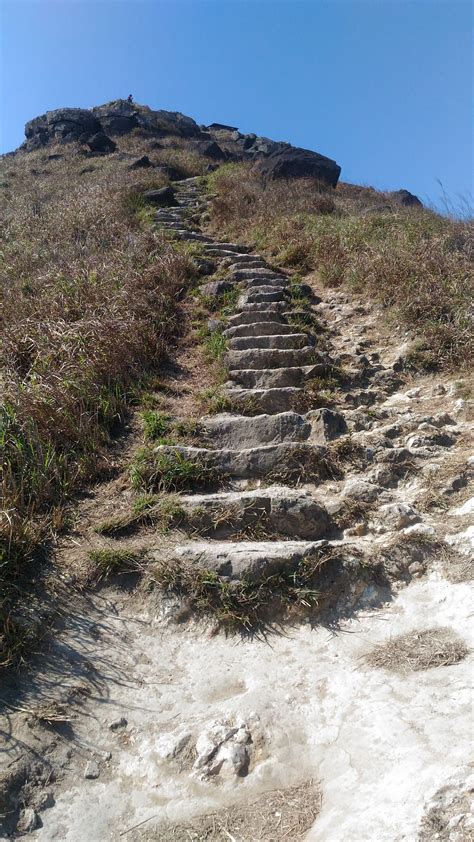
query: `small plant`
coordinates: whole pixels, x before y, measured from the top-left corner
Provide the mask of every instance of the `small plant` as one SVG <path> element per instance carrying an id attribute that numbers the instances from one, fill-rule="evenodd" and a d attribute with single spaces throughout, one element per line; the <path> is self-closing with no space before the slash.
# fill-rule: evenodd
<path id="1" fill-rule="evenodd" d="M 137 551 L 122 549 L 97 549 L 89 552 L 89 560 L 95 564 L 95 574 L 100 578 L 106 578 L 109 576 L 121 573 L 135 572 L 141 569 L 146 554 L 145 551 Z"/>
<path id="2" fill-rule="evenodd" d="M 206 465 L 198 459 L 188 459 L 176 449 L 162 452 L 158 452 L 144 447 L 136 455 L 132 463 L 130 475 L 132 483 L 135 488 L 149 491 L 176 492 L 212 486 L 218 482 L 219 475 L 216 469 Z"/>
<path id="3" fill-rule="evenodd" d="M 162 412 L 149 409 L 147 409 L 142 412 L 142 416 L 144 423 L 144 429 L 146 438 L 153 440 L 162 439 L 169 433 L 171 425 L 171 421 L 170 417 Z"/>
<path id="4" fill-rule="evenodd" d="M 177 559 L 160 562 L 151 574 L 160 587 L 184 596 L 198 615 L 211 615 L 221 627 L 232 632 L 257 633 L 278 616 L 295 609 L 307 614 L 313 612 L 317 607 L 319 596 L 317 585 L 319 573 L 329 557 L 323 548 L 315 557 L 302 559 L 292 570 L 285 570 L 257 581 L 247 578 L 231 581 L 225 580 L 213 571 L 187 564 Z"/>

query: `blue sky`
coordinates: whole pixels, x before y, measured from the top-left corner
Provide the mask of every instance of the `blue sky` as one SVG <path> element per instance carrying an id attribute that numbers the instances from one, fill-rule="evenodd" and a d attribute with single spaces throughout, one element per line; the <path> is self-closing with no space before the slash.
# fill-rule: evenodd
<path id="1" fill-rule="evenodd" d="M 1 152 L 12 150 L 22 141 L 24 122 L 48 110 L 63 106 L 89 107 L 132 93 L 136 101 L 158 108 L 181 111 L 201 122 L 229 122 L 245 132 L 251 131 L 318 151 L 336 159 L 343 169 L 342 180 L 389 189 L 405 187 L 423 197 L 438 198 L 438 178 L 451 198 L 472 191 L 472 6 L 469 0 L 152 0 L 0 0 L 1 26 Z"/>

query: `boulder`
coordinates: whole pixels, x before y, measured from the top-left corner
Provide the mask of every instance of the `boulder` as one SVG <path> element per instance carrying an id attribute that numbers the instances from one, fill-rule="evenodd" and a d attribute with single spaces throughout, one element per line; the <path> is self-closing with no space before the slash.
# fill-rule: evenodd
<path id="1" fill-rule="evenodd" d="M 171 186 L 149 190 L 144 193 L 144 199 L 151 204 L 158 207 L 168 207 L 176 205 L 177 203 L 175 199 L 174 191 Z"/>
<path id="2" fill-rule="evenodd" d="M 333 186 L 337 184 L 341 170 L 335 161 L 312 151 L 289 146 L 270 153 L 258 166 L 259 173 L 266 179 L 311 177 Z"/>
<path id="3" fill-rule="evenodd" d="M 213 141 L 208 142 L 204 141 L 202 142 L 200 141 L 195 144 L 195 147 L 194 147 L 199 154 L 210 158 L 214 160 L 225 160 L 227 156 L 225 153 L 217 143 Z"/>
<path id="4" fill-rule="evenodd" d="M 152 168 L 153 164 L 150 160 L 146 154 L 133 162 L 129 167 L 130 170 L 134 170 L 144 168 Z"/>
<path id="5" fill-rule="evenodd" d="M 401 189 L 397 191 L 394 191 L 389 194 L 392 199 L 401 205 L 407 207 L 415 207 L 422 208 L 423 205 L 419 198 L 405 189 Z"/>
<path id="6" fill-rule="evenodd" d="M 93 135 L 86 143 L 92 153 L 99 154 L 109 154 L 115 151 L 117 147 L 114 141 L 109 138 L 104 132 L 100 131 Z"/>
<path id="7" fill-rule="evenodd" d="M 131 131 L 139 125 L 137 107 L 126 100 L 117 100 L 92 109 L 93 115 L 99 119 L 104 131 L 114 135 L 119 135 L 127 133 Z"/>

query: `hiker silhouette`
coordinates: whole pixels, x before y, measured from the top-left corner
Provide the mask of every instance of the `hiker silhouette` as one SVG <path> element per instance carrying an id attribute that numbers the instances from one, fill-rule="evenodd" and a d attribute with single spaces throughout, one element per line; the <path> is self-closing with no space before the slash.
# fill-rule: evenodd
<path id="1" fill-rule="evenodd" d="M 129 94 L 127 100 L 127 102 L 132 103 L 133 103 L 133 98 L 132 94 Z"/>

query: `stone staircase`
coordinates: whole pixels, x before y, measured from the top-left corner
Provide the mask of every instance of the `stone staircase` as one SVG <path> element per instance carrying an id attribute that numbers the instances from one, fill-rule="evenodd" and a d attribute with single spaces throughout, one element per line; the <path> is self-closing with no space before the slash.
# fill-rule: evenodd
<path id="1" fill-rule="evenodd" d="M 193 512 L 199 512 L 199 531 L 213 533 L 213 540 L 187 542 L 174 548 L 175 558 L 198 564 L 226 576 L 265 575 L 312 556 L 329 542 L 323 537 L 329 529 L 330 518 L 325 508 L 315 500 L 308 489 L 297 488 L 308 466 L 323 466 L 326 454 L 325 437 L 321 432 L 321 410 L 300 414 L 293 409 L 305 394 L 305 384 L 322 364 L 328 365 L 328 357 L 316 349 L 317 337 L 292 327 L 291 279 L 280 271 L 270 268 L 263 257 L 250 253 L 245 246 L 214 240 L 199 231 L 197 220 L 207 204 L 196 179 L 187 179 L 174 185 L 178 206 L 156 211 L 156 224 L 179 240 L 203 243 L 205 255 L 227 269 L 226 287 L 238 285 L 240 292 L 235 311 L 228 319 L 224 332 L 228 346 L 224 361 L 230 373 L 221 393 L 229 401 L 232 411 L 201 418 L 207 447 L 161 445 L 154 452 L 170 457 L 174 455 L 201 463 L 232 483 L 233 489 L 181 496 L 180 502 L 193 522 Z M 231 540 L 237 534 L 258 527 L 264 522 L 265 540 Z M 219 521 L 225 511 L 233 512 L 230 520 Z M 278 481 L 283 475 L 285 484 Z"/>

